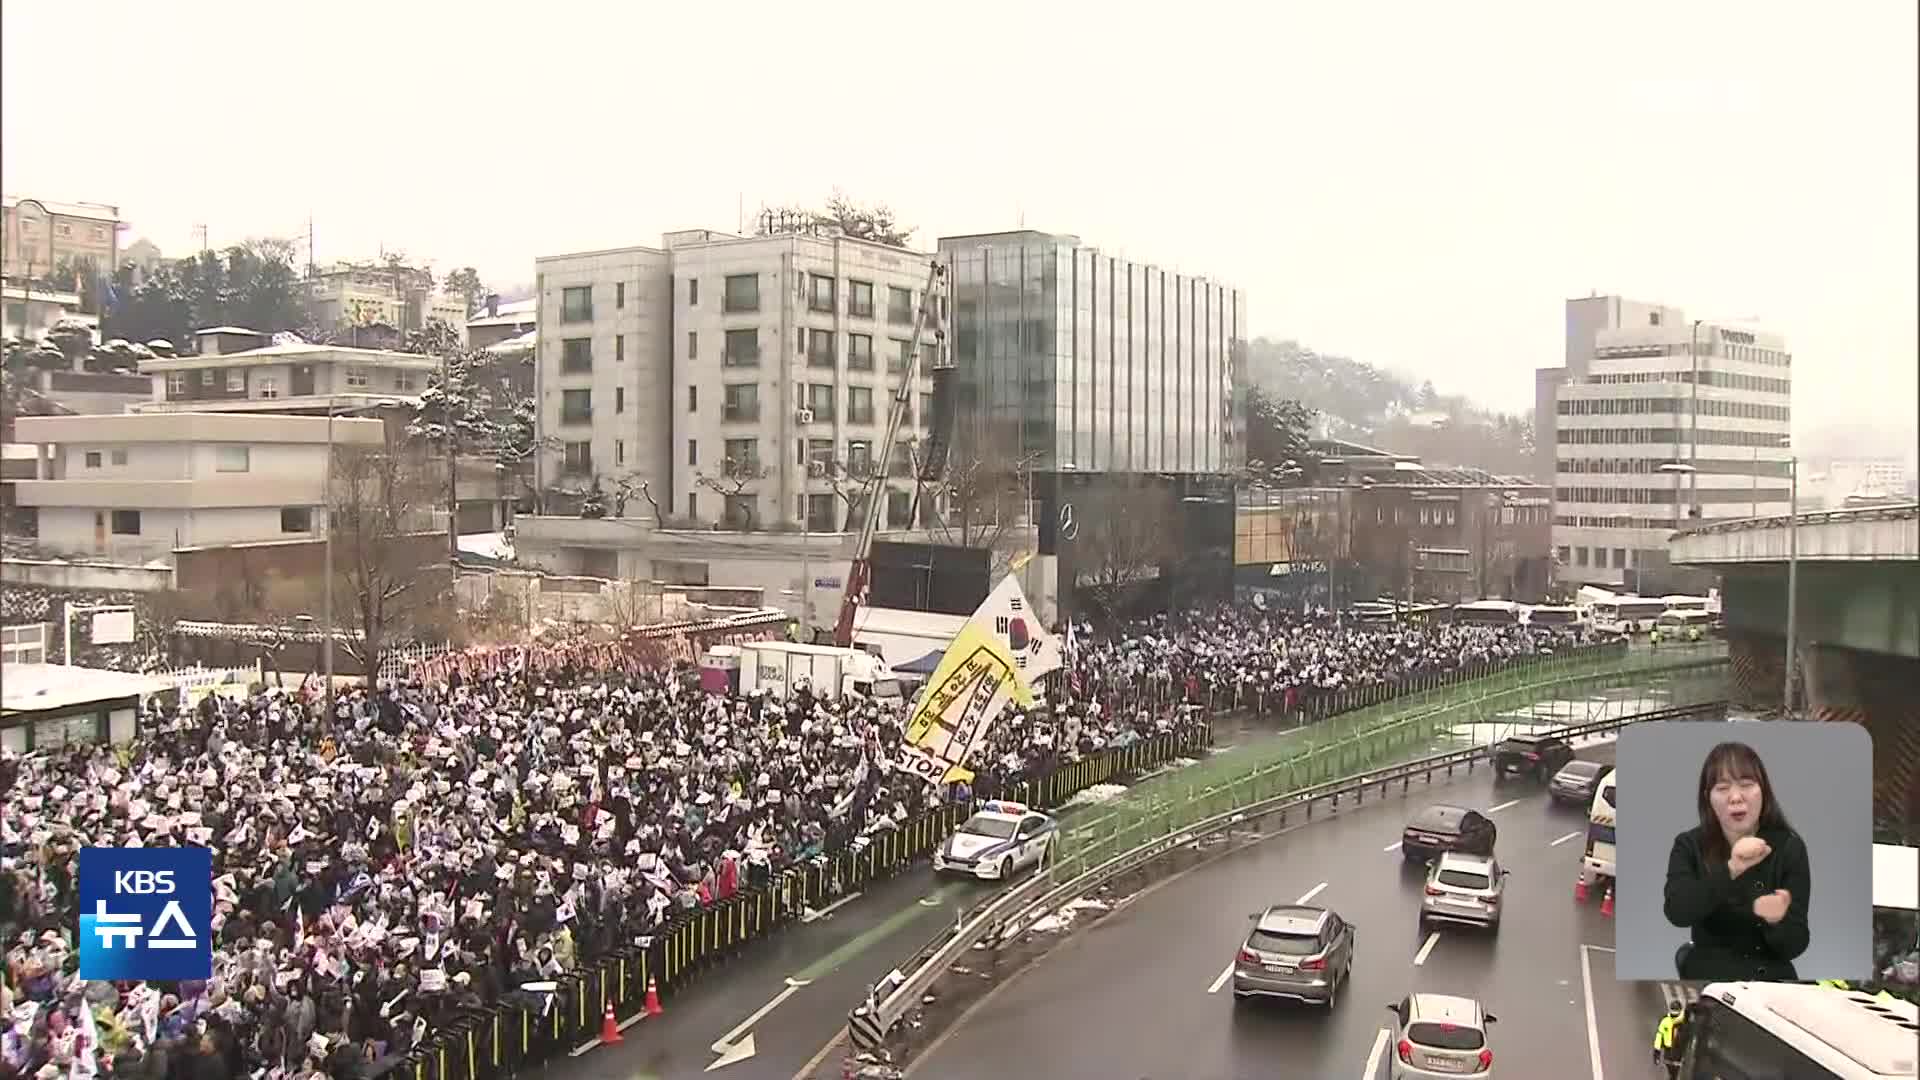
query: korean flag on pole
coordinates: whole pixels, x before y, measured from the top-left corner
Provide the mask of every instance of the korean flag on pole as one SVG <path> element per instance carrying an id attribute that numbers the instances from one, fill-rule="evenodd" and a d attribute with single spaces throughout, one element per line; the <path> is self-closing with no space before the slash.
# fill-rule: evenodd
<path id="1" fill-rule="evenodd" d="M 1063 666 L 1062 648 L 1058 637 L 1046 631 L 1031 608 L 1016 575 L 1009 574 L 991 593 L 971 617 L 969 623 L 1001 642 L 1015 661 L 1018 677 L 1030 688 L 1041 678 Z"/>

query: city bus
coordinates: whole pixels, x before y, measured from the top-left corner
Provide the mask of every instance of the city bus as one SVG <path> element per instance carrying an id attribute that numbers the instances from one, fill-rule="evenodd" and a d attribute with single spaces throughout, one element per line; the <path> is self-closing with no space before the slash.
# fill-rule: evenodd
<path id="1" fill-rule="evenodd" d="M 1452 619 L 1456 624 L 1500 626 L 1512 626 L 1521 624 L 1523 611 L 1522 606 L 1514 602 L 1498 600 L 1481 600 L 1453 606 Z"/>
<path id="2" fill-rule="evenodd" d="M 1575 628 L 1585 623 L 1585 615 L 1578 607 L 1570 606 L 1537 605 L 1526 609 L 1525 618 L 1528 625 L 1535 628 L 1546 629 Z"/>
<path id="3" fill-rule="evenodd" d="M 1617 769 L 1609 769 L 1598 784 L 1590 807 L 1589 824 L 1579 878 L 1599 894 L 1611 885 L 1616 874 L 1615 834 L 1617 793 L 1616 789 Z"/>
<path id="4" fill-rule="evenodd" d="M 1916 1076 L 1916 1005 L 1807 983 L 1712 983 L 1701 990 L 1685 1029 L 1680 1080 L 1882 1080 Z"/>
<path id="5" fill-rule="evenodd" d="M 1598 632 L 1607 633 L 1633 634 L 1651 632 L 1658 618 L 1669 609 L 1665 599 L 1633 596 L 1615 596 L 1594 601 L 1590 609 L 1593 628 Z"/>
<path id="6" fill-rule="evenodd" d="M 1715 621 L 1713 616 L 1703 610 L 1670 610 L 1658 616 L 1655 627 L 1666 640 L 1683 641 L 1704 638 L 1712 633 Z"/>

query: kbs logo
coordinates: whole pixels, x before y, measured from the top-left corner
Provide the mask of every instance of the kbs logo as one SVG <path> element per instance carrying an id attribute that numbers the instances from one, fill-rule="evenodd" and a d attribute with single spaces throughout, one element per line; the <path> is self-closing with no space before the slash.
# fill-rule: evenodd
<path id="1" fill-rule="evenodd" d="M 79 886 L 80 925 L 79 930 L 80 977 L 87 980 L 171 981 L 208 979 L 212 972 L 212 853 L 206 848 L 87 848 L 80 851 Z"/>

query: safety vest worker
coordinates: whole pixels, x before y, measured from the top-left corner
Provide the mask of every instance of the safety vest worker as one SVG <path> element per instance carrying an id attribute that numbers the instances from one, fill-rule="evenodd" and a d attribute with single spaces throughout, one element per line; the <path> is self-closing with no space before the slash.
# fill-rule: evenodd
<path id="1" fill-rule="evenodd" d="M 1691 627 L 1688 631 L 1688 638 L 1691 643 L 1698 643 L 1702 638 L 1702 633 L 1699 627 Z"/>
<path id="2" fill-rule="evenodd" d="M 1682 1004 L 1678 1002 L 1670 1004 L 1668 1013 L 1661 1017 L 1654 1034 L 1652 1047 L 1655 1064 L 1663 1064 L 1668 1058 L 1676 1056 L 1676 1036 L 1683 1010 Z"/>
<path id="3" fill-rule="evenodd" d="M 1650 632 L 1650 644 L 1655 647 L 1659 646 L 1661 639 L 1660 633 L 1657 629 Z"/>

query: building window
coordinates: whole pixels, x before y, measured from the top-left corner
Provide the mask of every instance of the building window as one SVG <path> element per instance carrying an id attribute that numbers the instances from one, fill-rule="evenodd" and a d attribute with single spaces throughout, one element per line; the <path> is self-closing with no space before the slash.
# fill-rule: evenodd
<path id="1" fill-rule="evenodd" d="M 1563 545 L 1557 547 L 1556 552 L 1557 561 L 1562 565 L 1569 565 L 1571 556 L 1571 547 Z"/>
<path id="2" fill-rule="evenodd" d="M 848 312 L 849 316 L 871 319 L 874 315 L 874 285 L 870 282 L 849 280 L 849 299 Z"/>
<path id="3" fill-rule="evenodd" d="M 724 282 L 723 311 L 727 313 L 750 312 L 757 312 L 759 308 L 758 276 L 754 274 L 726 275 Z"/>
<path id="4" fill-rule="evenodd" d="M 1589 564 L 1589 548 L 1585 546 L 1579 546 L 1574 548 L 1575 558 L 1575 565 L 1579 567 L 1587 567 Z"/>
<path id="5" fill-rule="evenodd" d="M 308 507 L 287 507 L 280 510 L 280 527 L 282 533 L 308 533 L 312 531 L 312 509 Z"/>
<path id="6" fill-rule="evenodd" d="M 591 286 L 563 287 L 561 320 L 563 323 L 586 322 L 593 319 Z"/>
<path id="7" fill-rule="evenodd" d="M 201 385 L 205 387 L 211 387 L 215 385 L 217 372 L 212 369 L 203 369 L 199 372 Z"/>
<path id="8" fill-rule="evenodd" d="M 246 472 L 250 470 L 250 448 L 245 445 L 217 445 L 215 449 L 215 467 L 217 472 Z"/>
<path id="9" fill-rule="evenodd" d="M 850 440 L 848 444 L 846 467 L 847 474 L 856 478 L 867 478 L 873 471 L 872 441 L 868 440 Z"/>
<path id="10" fill-rule="evenodd" d="M 625 410 L 625 387 L 616 387 L 616 406 L 615 410 L 616 414 L 622 414 Z"/>
<path id="11" fill-rule="evenodd" d="M 689 467 L 697 466 L 699 462 L 698 457 L 698 445 L 696 439 L 687 439 L 687 463 Z"/>
<path id="12" fill-rule="evenodd" d="M 592 360 L 591 339 L 584 338 L 563 339 L 561 368 L 562 374 L 586 374 L 592 372 Z"/>
<path id="13" fill-rule="evenodd" d="M 757 384 L 729 384 L 723 387 L 723 421 L 757 421 L 760 414 L 757 391 Z"/>
<path id="14" fill-rule="evenodd" d="M 34 623 L 0 628 L 0 663 L 44 663 L 46 658 L 46 647 L 49 625 L 45 623 Z"/>
<path id="15" fill-rule="evenodd" d="M 568 389 L 562 391 L 561 423 L 566 424 L 579 424 L 590 423 L 592 414 L 591 401 L 592 390 L 588 389 Z"/>
<path id="16" fill-rule="evenodd" d="M 891 347 L 887 365 L 888 374 L 904 374 L 907 370 L 912 357 L 913 342 L 903 339 L 890 339 Z"/>
<path id="17" fill-rule="evenodd" d="M 691 277 L 688 281 L 688 304 L 693 307 L 697 307 L 699 303 L 699 280 Z"/>
<path id="18" fill-rule="evenodd" d="M 812 329 L 807 331 L 808 341 L 806 353 L 809 366 L 831 368 L 835 366 L 834 347 L 834 333 L 828 330 Z"/>
<path id="19" fill-rule="evenodd" d="M 225 374 L 225 388 L 228 393 L 240 393 L 246 390 L 246 380 L 244 371 L 233 369 L 228 369 Z"/>
<path id="20" fill-rule="evenodd" d="M 623 309 L 625 305 L 626 289 L 626 285 L 623 281 L 616 283 L 616 309 Z"/>
<path id="21" fill-rule="evenodd" d="M 890 489 L 887 494 L 886 525 L 890 528 L 898 529 L 911 528 L 911 499 L 909 493 Z"/>
<path id="22" fill-rule="evenodd" d="M 723 366 L 734 367 L 748 367 L 759 366 L 758 328 L 726 330 L 723 348 Z"/>
<path id="23" fill-rule="evenodd" d="M 625 338 L 624 334 L 615 335 L 616 349 L 616 363 L 623 363 L 625 358 L 624 353 Z"/>
<path id="24" fill-rule="evenodd" d="M 113 534 L 135 536 L 141 535 L 141 510 L 113 510 L 111 521 L 111 530 Z"/>
<path id="25" fill-rule="evenodd" d="M 757 501 L 757 497 L 749 492 L 737 494 L 723 494 L 723 521 L 730 529 L 750 529 L 754 526 Z"/>
<path id="26" fill-rule="evenodd" d="M 395 388 L 397 392 L 411 393 L 417 389 L 418 385 L 416 373 L 408 371 L 397 371 L 395 375 Z"/>
<path id="27" fill-rule="evenodd" d="M 85 468 L 92 469 L 97 469 L 103 466 L 103 456 L 101 451 L 86 451 L 84 458 Z"/>
<path id="28" fill-rule="evenodd" d="M 1618 568 L 1626 568 L 1628 565 L 1626 549 L 1614 548 L 1614 565 Z"/>
<path id="29" fill-rule="evenodd" d="M 835 307 L 835 279 L 830 276 L 809 274 L 809 309 L 816 312 L 832 312 Z"/>
<path id="30" fill-rule="evenodd" d="M 835 403 L 834 387 L 829 384 L 809 384 L 807 388 L 808 409 L 812 412 L 815 422 L 830 422 L 834 419 Z"/>
<path id="31" fill-rule="evenodd" d="M 126 466 L 129 461 L 129 451 L 125 448 L 115 448 L 110 451 L 110 463 L 115 466 Z"/>
<path id="32" fill-rule="evenodd" d="M 888 322 L 898 325 L 911 325 L 914 318 L 912 296 L 912 289 L 889 286 Z"/>
<path id="33" fill-rule="evenodd" d="M 847 365 L 850 370 L 872 371 L 874 366 L 873 345 L 873 338 L 866 334 L 849 334 L 848 339 L 848 350 Z"/>
<path id="34" fill-rule="evenodd" d="M 902 439 L 895 441 L 888 471 L 892 477 L 905 477 L 913 474 L 913 444 L 911 440 Z"/>
<path id="35" fill-rule="evenodd" d="M 625 459 L 625 451 L 624 440 L 616 439 L 614 446 L 615 452 L 615 465 L 620 466 L 624 465 Z"/>
<path id="36" fill-rule="evenodd" d="M 176 371 L 168 373 L 166 383 L 169 399 L 178 399 L 185 396 L 187 385 L 187 372 Z"/>
<path id="37" fill-rule="evenodd" d="M 693 360 L 698 358 L 698 336 L 697 331 L 689 331 L 687 335 L 687 359 Z"/>
<path id="38" fill-rule="evenodd" d="M 276 378 L 269 376 L 262 376 L 259 380 L 257 389 L 259 398 L 264 399 L 274 399 L 279 397 Z"/>
<path id="39" fill-rule="evenodd" d="M 725 475 L 737 478 L 758 478 L 760 471 L 758 448 L 758 439 L 726 439 L 723 444 L 724 459 L 723 468 Z"/>
<path id="40" fill-rule="evenodd" d="M 921 426 L 925 427 L 930 424 L 933 413 L 933 393 L 921 393 L 919 397 L 920 419 Z"/>
<path id="41" fill-rule="evenodd" d="M 687 402 L 687 412 L 694 413 L 698 411 L 698 386 L 689 385 L 688 389 Z"/>
<path id="42" fill-rule="evenodd" d="M 687 514 L 690 519 L 698 519 L 698 496 L 697 492 L 689 492 L 687 498 Z"/>
<path id="43" fill-rule="evenodd" d="M 590 475 L 592 471 L 591 443 L 583 441 L 565 443 L 563 450 L 563 473 L 570 475 Z"/>
<path id="44" fill-rule="evenodd" d="M 848 424 L 871 424 L 874 418 L 873 401 L 873 390 L 868 387 L 848 387 Z"/>
<path id="45" fill-rule="evenodd" d="M 370 386 L 369 372 L 365 368 L 351 367 L 346 370 L 345 377 L 345 385 L 350 388 L 366 388 Z"/>
<path id="46" fill-rule="evenodd" d="M 811 494 L 806 497 L 807 512 L 806 517 L 806 524 L 809 531 L 824 532 L 836 531 L 835 496 L 830 494 Z"/>

